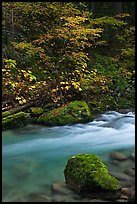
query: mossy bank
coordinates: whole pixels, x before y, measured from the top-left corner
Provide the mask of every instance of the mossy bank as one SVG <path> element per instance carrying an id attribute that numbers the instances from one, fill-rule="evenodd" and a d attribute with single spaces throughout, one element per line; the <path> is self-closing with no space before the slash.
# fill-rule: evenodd
<path id="1" fill-rule="evenodd" d="M 8 129 L 12 129 L 22 127 L 26 125 L 30 122 L 30 117 L 28 113 L 20 112 L 18 112 L 18 113 L 10 115 L 7 115 L 9 116 L 3 118 L 2 121 L 2 128 L 3 130 Z"/>
<path id="2" fill-rule="evenodd" d="M 84 123 L 92 120 L 93 119 L 93 115 L 89 107 L 85 101 L 73 101 L 63 106 L 53 109 L 49 110 L 39 107 L 32 107 L 26 110 L 24 111 L 26 112 L 20 112 L 15 114 L 11 114 L 9 111 L 3 112 L 2 117 L 3 115 L 2 123 L 3 129 L 11 129 L 21 127 L 26 125 L 30 123 L 41 124 L 48 126 L 55 126 L 70 125 L 78 123 Z"/>
<path id="3" fill-rule="evenodd" d="M 33 106 L 26 109 L 25 110 L 16 112 L 12 110 L 2 112 L 2 126 L 3 130 L 8 129 L 10 129 L 22 127 L 30 123 L 40 124 L 48 126 L 55 126 L 72 125 L 78 123 L 85 123 L 93 120 L 97 115 L 102 113 L 108 110 L 114 110 L 119 111 L 117 110 L 121 107 L 119 106 L 116 108 L 112 108 L 108 109 L 105 105 L 102 100 L 102 106 L 103 108 L 96 107 L 93 102 L 94 101 L 87 102 L 83 100 L 76 100 L 63 105 L 59 107 L 54 107 L 54 105 L 48 104 L 46 106 L 42 107 L 37 107 Z M 22 108 L 20 107 L 21 108 L 16 108 L 18 109 Z"/>
<path id="4" fill-rule="evenodd" d="M 39 123 L 51 126 L 60 125 L 65 125 L 69 124 L 82 123 L 86 122 L 90 120 L 92 120 L 93 116 L 90 111 L 89 107 L 85 101 L 76 101 L 68 103 L 68 104 L 53 110 L 52 110 L 47 113 L 43 113 L 45 114 L 41 115 L 37 121 Z"/>

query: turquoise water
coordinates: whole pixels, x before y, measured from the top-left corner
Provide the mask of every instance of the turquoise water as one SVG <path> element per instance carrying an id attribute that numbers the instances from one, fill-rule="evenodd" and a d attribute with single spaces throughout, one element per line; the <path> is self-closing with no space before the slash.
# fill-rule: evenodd
<path id="1" fill-rule="evenodd" d="M 104 161 L 109 162 L 109 156 L 110 152 L 118 150 L 127 152 L 128 153 L 133 151 L 135 147 L 135 117 L 134 113 L 130 112 L 126 114 L 125 114 L 112 111 L 105 113 L 99 118 L 91 122 L 84 124 L 79 124 L 71 126 L 53 127 L 48 127 L 36 125 L 30 125 L 23 128 L 12 130 L 3 131 L 2 134 L 2 192 L 3 202 L 20 201 L 23 197 L 27 197 L 32 193 L 44 192 L 48 195 L 50 195 L 50 188 L 52 183 L 58 181 L 64 181 L 63 171 L 69 157 L 79 153 L 95 153 L 101 157 Z"/>

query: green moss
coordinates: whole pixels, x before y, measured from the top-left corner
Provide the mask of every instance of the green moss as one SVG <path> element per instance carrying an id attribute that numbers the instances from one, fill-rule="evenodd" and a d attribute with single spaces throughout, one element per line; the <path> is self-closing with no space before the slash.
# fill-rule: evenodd
<path id="1" fill-rule="evenodd" d="M 5 131 L 5 129 L 9 129 L 21 127 L 27 125 L 29 121 L 29 115 L 28 113 L 20 112 L 19 113 L 13 114 L 3 118 L 2 121 L 2 127 Z"/>
<path id="2" fill-rule="evenodd" d="M 93 154 L 79 154 L 69 159 L 64 171 L 65 178 L 67 183 L 68 187 L 77 192 L 91 191 L 95 191 L 99 189 L 105 190 L 109 190 L 114 191 L 119 189 L 118 184 L 118 180 L 108 174 L 108 171 L 104 163 L 103 162 L 97 155 Z"/>
<path id="3" fill-rule="evenodd" d="M 73 124 L 81 122 L 88 122 L 86 121 L 91 120 L 92 116 L 89 108 L 85 101 L 73 101 L 75 102 L 70 102 L 70 103 L 66 105 L 50 111 L 48 113 L 44 113 L 43 115 L 39 117 L 38 122 L 48 125 L 54 126 L 56 125 L 60 125 Z"/>
<path id="4" fill-rule="evenodd" d="M 2 118 L 6 117 L 12 113 L 9 111 L 4 111 L 6 112 L 2 112 Z"/>
<path id="5" fill-rule="evenodd" d="M 33 117 L 39 116 L 45 111 L 40 107 L 31 107 L 30 110 L 30 115 Z"/>
<path id="6" fill-rule="evenodd" d="M 119 98 L 117 101 L 119 110 L 120 108 L 124 109 L 128 109 L 129 107 L 129 109 L 133 107 L 135 107 L 135 103 L 134 105 L 135 101 L 134 99 L 130 100 L 132 99 L 121 98 L 123 97 Z M 134 102 L 133 103 L 133 101 L 134 101 Z"/>

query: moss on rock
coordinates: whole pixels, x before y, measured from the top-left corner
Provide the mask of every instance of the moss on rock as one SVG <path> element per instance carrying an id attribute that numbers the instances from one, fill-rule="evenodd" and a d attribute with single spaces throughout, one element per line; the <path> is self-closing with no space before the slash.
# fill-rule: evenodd
<path id="1" fill-rule="evenodd" d="M 88 106 L 85 101 L 73 101 L 75 102 L 70 102 L 70 103 L 66 105 L 50 111 L 46 113 L 39 117 L 38 122 L 43 124 L 51 126 L 60 125 L 73 124 L 82 122 L 86 122 L 92 119 L 92 115 Z"/>
<path id="2" fill-rule="evenodd" d="M 2 112 L 2 118 L 6 117 L 11 114 L 10 111 L 6 111 Z"/>
<path id="3" fill-rule="evenodd" d="M 36 117 L 42 115 L 43 112 L 44 114 L 44 110 L 40 107 L 31 107 L 29 112 L 30 112 L 31 117 Z"/>
<path id="4" fill-rule="evenodd" d="M 97 155 L 93 154 L 79 154 L 75 156 L 70 158 L 64 170 L 64 172 L 66 183 L 69 188 L 77 193 L 81 193 L 99 191 L 97 190 L 111 191 L 115 191 L 119 189 L 118 184 L 118 180 L 110 175 L 109 174 L 107 169 L 104 163 L 103 162 Z"/>
<path id="5" fill-rule="evenodd" d="M 29 114 L 28 113 L 20 112 L 19 113 L 13 114 L 3 118 L 2 121 L 2 128 L 3 130 L 7 129 L 11 129 L 25 126 L 26 125 L 27 125 L 30 120 Z"/>

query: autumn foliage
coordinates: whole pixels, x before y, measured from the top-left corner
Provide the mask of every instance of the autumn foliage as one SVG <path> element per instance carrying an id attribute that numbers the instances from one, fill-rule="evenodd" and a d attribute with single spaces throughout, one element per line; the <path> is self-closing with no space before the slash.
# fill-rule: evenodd
<path id="1" fill-rule="evenodd" d="M 2 84 L 2 93 L 3 101 L 11 101 L 13 105 L 18 104 L 24 104 L 37 98 L 42 105 L 51 102 L 60 104 L 77 99 L 84 99 L 94 103 L 96 107 L 101 105 L 103 98 L 107 99 L 106 104 L 110 102 L 113 106 L 117 106 L 119 101 L 119 93 L 122 97 L 123 92 L 125 98 L 131 98 L 133 104 L 134 98 L 134 35 L 135 27 L 130 22 L 131 14 L 125 13 L 114 16 L 93 17 L 92 12 L 88 10 L 86 3 L 82 3 L 82 7 L 78 7 L 75 3 L 67 2 L 2 2 L 2 16 L 3 14 L 2 25 L 3 51 Z"/>

